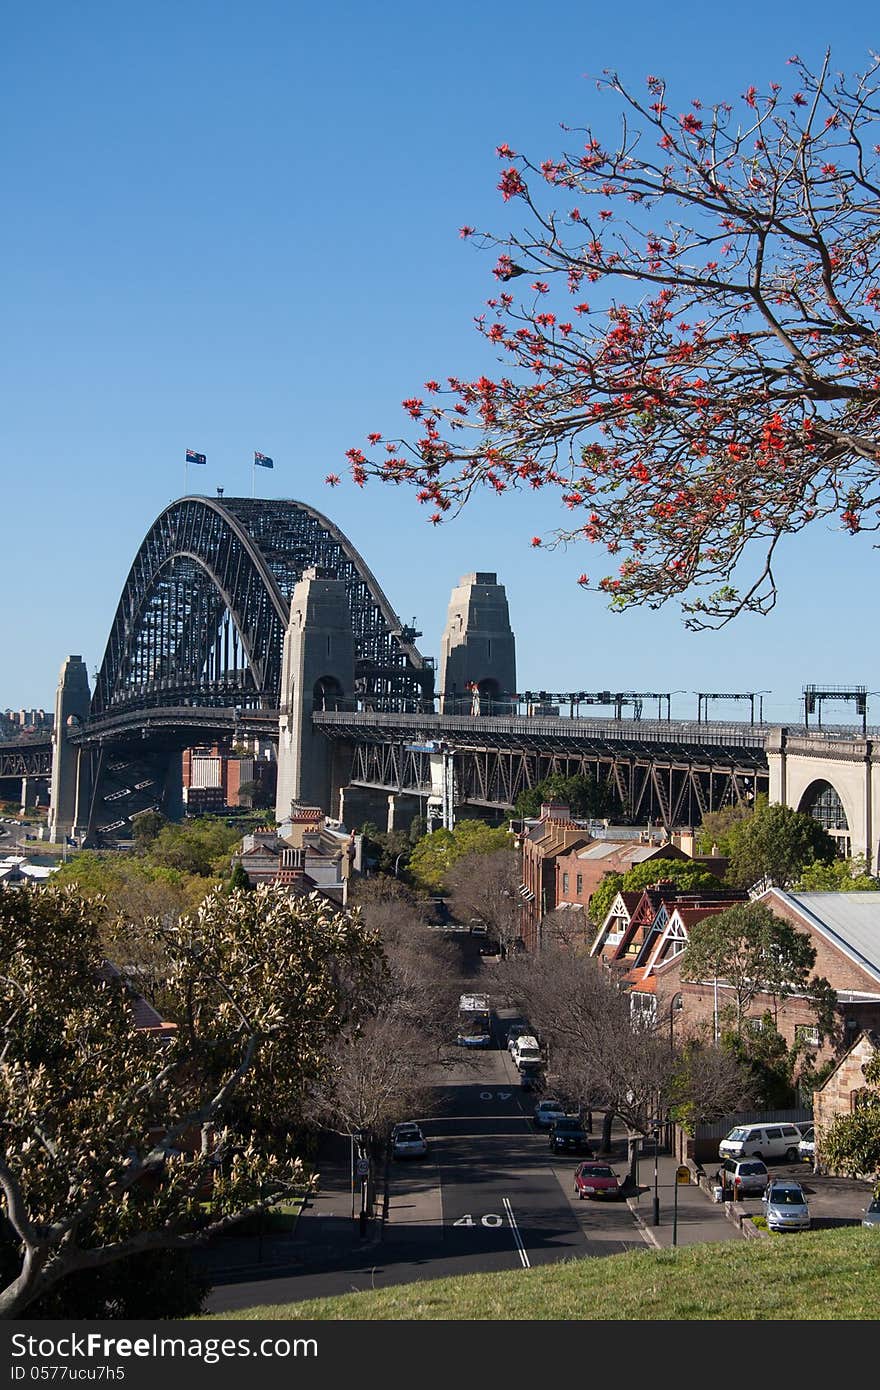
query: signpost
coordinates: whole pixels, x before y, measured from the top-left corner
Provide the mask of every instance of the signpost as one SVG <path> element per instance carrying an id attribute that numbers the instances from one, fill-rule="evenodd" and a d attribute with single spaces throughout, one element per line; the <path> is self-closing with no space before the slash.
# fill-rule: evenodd
<path id="1" fill-rule="evenodd" d="M 678 1200 L 678 1189 L 680 1185 L 688 1185 L 691 1180 L 691 1176 L 689 1168 L 685 1165 L 681 1165 L 676 1168 L 674 1195 L 674 1209 L 673 1222 L 672 1245 L 674 1248 L 677 1244 L 677 1222 Z"/>

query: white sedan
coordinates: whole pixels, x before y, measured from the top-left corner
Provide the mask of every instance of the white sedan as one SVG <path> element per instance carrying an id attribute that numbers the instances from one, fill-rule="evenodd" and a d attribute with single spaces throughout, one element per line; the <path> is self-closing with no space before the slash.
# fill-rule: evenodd
<path id="1" fill-rule="evenodd" d="M 414 1122 L 404 1122 L 394 1126 L 391 1138 L 392 1156 L 396 1158 L 407 1157 L 424 1157 L 427 1153 L 427 1143 L 419 1125 Z"/>

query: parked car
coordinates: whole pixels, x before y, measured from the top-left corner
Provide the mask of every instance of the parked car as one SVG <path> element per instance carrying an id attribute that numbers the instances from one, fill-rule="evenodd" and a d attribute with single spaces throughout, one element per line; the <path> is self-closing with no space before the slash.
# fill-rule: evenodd
<path id="1" fill-rule="evenodd" d="M 579 1116 L 571 1115 L 556 1121 L 551 1128 L 549 1142 L 550 1149 L 554 1152 L 581 1152 L 589 1154 L 593 1151 Z"/>
<path id="2" fill-rule="evenodd" d="M 815 1156 L 815 1135 L 814 1126 L 810 1125 L 802 1130 L 802 1137 L 798 1146 L 799 1157 L 803 1160 L 812 1163 Z"/>
<path id="3" fill-rule="evenodd" d="M 608 1164 L 594 1162 L 581 1163 L 575 1171 L 574 1182 L 574 1190 L 579 1199 L 590 1198 L 618 1198 L 623 1196 L 618 1176 Z"/>
<path id="4" fill-rule="evenodd" d="M 565 1108 L 561 1102 L 554 1099 L 543 1099 L 535 1106 L 533 1116 L 535 1125 L 541 1128 L 549 1128 L 559 1120 L 565 1118 L 566 1114 Z"/>
<path id="5" fill-rule="evenodd" d="M 761 1195 L 766 1189 L 769 1179 L 769 1173 L 764 1161 L 756 1159 L 735 1159 L 729 1158 L 724 1160 L 718 1171 L 717 1180 L 723 1190 L 737 1199 L 742 1196 Z"/>
<path id="6" fill-rule="evenodd" d="M 771 1231 L 794 1230 L 804 1230 L 810 1228 L 810 1214 L 806 1196 L 800 1184 L 791 1180 L 776 1179 L 769 1183 L 762 1199 L 762 1203 L 768 1227 Z"/>
<path id="7" fill-rule="evenodd" d="M 862 1227 L 880 1231 L 880 1196 L 874 1196 L 864 1211 L 863 1218 L 861 1223 Z"/>
<path id="8" fill-rule="evenodd" d="M 534 1062 L 524 1062 L 519 1068 L 521 1090 L 531 1092 L 540 1092 L 544 1089 L 546 1082 L 542 1064 Z"/>
<path id="9" fill-rule="evenodd" d="M 391 1138 L 392 1156 L 396 1158 L 411 1157 L 424 1157 L 428 1150 L 427 1142 L 419 1125 L 414 1122 L 403 1122 L 394 1126 Z"/>
<path id="10" fill-rule="evenodd" d="M 520 1070 L 524 1064 L 541 1064 L 543 1060 L 539 1044 L 536 1038 L 532 1034 L 524 1033 L 515 1039 L 511 1054 L 514 1063 Z"/>
<path id="11" fill-rule="evenodd" d="M 506 1038 L 506 1044 L 509 1052 L 513 1055 L 514 1047 L 517 1040 L 522 1036 L 530 1033 L 530 1026 L 526 1023 L 513 1023 L 508 1028 Z"/>
<path id="12" fill-rule="evenodd" d="M 801 1138 L 801 1131 L 793 1124 L 754 1123 L 735 1127 L 719 1144 L 719 1159 L 732 1158 L 786 1159 L 790 1162 L 798 1162 L 799 1155 L 798 1148 Z"/>

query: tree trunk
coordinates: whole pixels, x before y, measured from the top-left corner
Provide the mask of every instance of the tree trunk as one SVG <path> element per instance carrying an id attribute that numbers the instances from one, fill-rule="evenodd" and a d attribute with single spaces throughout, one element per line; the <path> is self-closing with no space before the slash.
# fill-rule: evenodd
<path id="1" fill-rule="evenodd" d="M 601 1152 L 605 1154 L 611 1153 L 612 1141 L 612 1128 L 614 1117 L 614 1111 L 609 1109 L 604 1112 L 602 1123 Z"/>

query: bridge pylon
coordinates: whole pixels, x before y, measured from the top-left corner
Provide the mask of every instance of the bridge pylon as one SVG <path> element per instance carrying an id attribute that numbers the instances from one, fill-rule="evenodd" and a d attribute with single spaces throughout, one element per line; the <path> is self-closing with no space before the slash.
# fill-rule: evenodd
<path id="1" fill-rule="evenodd" d="M 63 842 L 67 836 L 87 833 L 91 791 L 91 762 L 89 752 L 69 741 L 69 732 L 89 719 L 91 696 L 86 665 L 80 655 L 69 655 L 63 663 L 56 692 L 53 734 L 53 751 L 49 819 L 49 835 L 53 842 Z"/>
<path id="2" fill-rule="evenodd" d="M 440 682 L 441 714 L 506 714 L 512 709 L 510 697 L 516 690 L 515 638 L 510 623 L 506 591 L 494 572 L 476 572 L 463 577 L 452 591 L 445 628 L 442 636 Z"/>
<path id="3" fill-rule="evenodd" d="M 353 697 L 355 689 L 355 647 L 351 611 L 344 582 L 336 578 L 335 571 L 317 566 L 306 569 L 291 596 L 290 616 L 284 642 L 280 703 L 276 818 L 280 822 L 290 815 L 291 802 L 322 807 L 326 812 L 332 812 L 334 788 L 333 783 L 333 744 L 312 729 L 312 712 L 342 708 L 344 699 Z"/>

